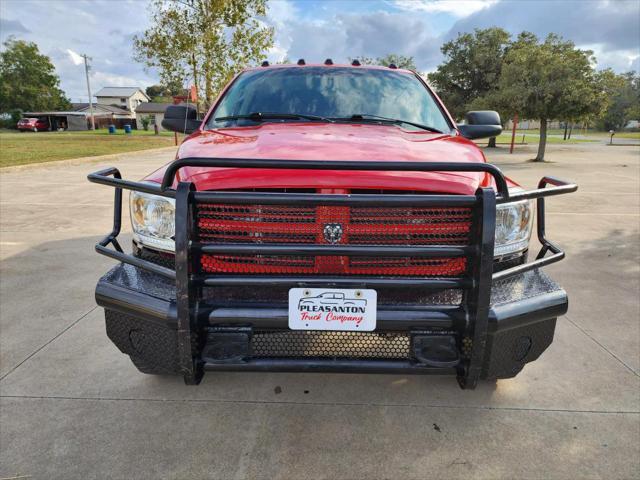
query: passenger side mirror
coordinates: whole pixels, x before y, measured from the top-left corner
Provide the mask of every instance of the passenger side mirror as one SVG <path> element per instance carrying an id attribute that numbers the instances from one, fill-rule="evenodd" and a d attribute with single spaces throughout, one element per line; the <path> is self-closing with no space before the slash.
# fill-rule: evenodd
<path id="1" fill-rule="evenodd" d="M 201 122 L 197 117 L 197 112 L 195 108 L 191 106 L 181 105 L 172 105 L 167 107 L 162 122 L 163 128 L 175 132 L 188 134 L 192 133 L 199 128 Z"/>
<path id="2" fill-rule="evenodd" d="M 496 111 L 471 111 L 466 114 L 466 124 L 462 124 L 457 126 L 461 135 L 468 139 L 477 139 L 494 137 L 500 135 L 502 131 L 500 116 Z"/>

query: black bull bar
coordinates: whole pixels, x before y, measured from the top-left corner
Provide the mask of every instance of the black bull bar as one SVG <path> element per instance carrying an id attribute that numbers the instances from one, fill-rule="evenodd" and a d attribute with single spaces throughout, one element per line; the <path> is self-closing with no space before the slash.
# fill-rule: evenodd
<path id="1" fill-rule="evenodd" d="M 543 177 L 535 190 L 510 193 L 505 176 L 495 165 L 485 163 L 357 161 L 326 161 L 214 158 L 184 158 L 169 164 L 160 185 L 123 180 L 117 168 L 108 168 L 88 175 L 89 181 L 115 187 L 115 205 L 112 231 L 95 246 L 97 252 L 117 260 L 174 280 L 176 285 L 177 333 L 180 368 L 187 383 L 198 384 L 203 374 L 203 361 L 192 351 L 191 332 L 198 324 L 199 289 L 204 286 L 265 286 L 275 285 L 295 287 L 330 286 L 369 288 L 393 286 L 427 290 L 464 289 L 463 300 L 458 316 L 464 319 L 465 334 L 472 338 L 473 346 L 469 359 L 455 369 L 462 387 L 473 388 L 479 377 L 486 346 L 491 285 L 493 281 L 501 280 L 560 261 L 566 254 L 545 236 L 545 197 L 577 191 L 577 185 L 551 177 Z M 231 204 L 368 206 L 387 207 L 468 207 L 472 209 L 471 245 L 466 246 L 399 246 L 353 245 L 229 244 L 203 245 L 193 240 L 195 228 L 195 206 L 201 203 Z M 347 194 L 263 193 L 216 191 L 196 191 L 192 182 L 181 181 L 173 188 L 177 172 L 184 167 L 214 167 L 323 170 L 433 172 L 481 172 L 493 177 L 495 188 L 479 187 L 474 195 L 420 194 Z M 386 256 L 467 257 L 466 274 L 453 278 L 393 277 L 304 277 L 276 275 L 216 275 L 200 273 L 199 260 L 202 253 L 250 254 L 371 256 L 382 253 Z M 175 199 L 175 271 L 123 252 L 117 238 L 121 229 L 123 188 Z M 537 198 L 537 236 L 542 246 L 534 261 L 493 273 L 494 243 L 497 204 Z M 361 360 L 258 359 L 244 369 L 263 370 L 285 370 L 292 369 L 334 371 L 404 371 L 403 367 L 392 362 Z M 450 306 L 425 306 L 435 314 L 451 315 Z M 222 365 L 216 369 L 241 370 L 242 365 Z M 409 373 L 430 373 L 428 368 L 414 369 Z"/>

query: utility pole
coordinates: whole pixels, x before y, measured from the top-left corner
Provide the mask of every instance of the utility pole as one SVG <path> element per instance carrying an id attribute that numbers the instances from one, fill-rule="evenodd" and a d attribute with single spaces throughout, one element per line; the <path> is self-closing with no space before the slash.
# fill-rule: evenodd
<path id="1" fill-rule="evenodd" d="M 95 130 L 95 124 L 93 108 L 92 101 L 92 97 L 90 84 L 89 77 L 89 69 L 88 60 L 92 59 L 85 54 L 80 55 L 84 60 L 86 79 L 88 95 L 89 99 L 90 117 L 91 121 L 91 130 Z"/>

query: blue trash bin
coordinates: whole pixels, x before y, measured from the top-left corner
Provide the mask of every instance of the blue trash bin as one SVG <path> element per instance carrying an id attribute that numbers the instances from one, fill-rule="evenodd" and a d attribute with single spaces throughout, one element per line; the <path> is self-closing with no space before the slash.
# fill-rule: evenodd
<path id="1" fill-rule="evenodd" d="M 125 124 L 124 126 L 124 130 L 125 134 L 131 134 L 132 130 L 132 129 L 130 124 Z"/>
<path id="2" fill-rule="evenodd" d="M 115 125 L 111 124 L 108 126 L 108 130 L 109 134 L 114 134 L 116 133 L 116 129 Z"/>

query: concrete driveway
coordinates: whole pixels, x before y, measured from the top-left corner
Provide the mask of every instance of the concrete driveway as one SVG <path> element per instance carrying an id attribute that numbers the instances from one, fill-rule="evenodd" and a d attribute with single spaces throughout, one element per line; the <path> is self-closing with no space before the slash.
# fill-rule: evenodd
<path id="1" fill-rule="evenodd" d="M 93 243 L 110 229 L 113 189 L 86 183 L 87 173 L 113 164 L 128 178 L 137 179 L 172 158 L 173 150 L 125 155 L 117 158 L 58 163 L 0 172 L 1 258 L 1 378 L 0 477 L 51 479 L 226 478 L 294 479 L 309 478 L 362 479 L 485 478 L 640 478 L 640 327 L 639 294 L 640 148 L 583 144 L 564 147 L 548 145 L 550 164 L 538 165 L 523 161 L 533 156 L 533 146 L 510 157 L 504 148 L 487 154 L 512 177 L 531 188 L 544 173 L 578 181 L 580 192 L 548 201 L 548 233 L 567 249 L 568 259 L 547 269 L 570 292 L 570 312 L 558 322 L 555 341 L 541 359 L 527 366 L 517 378 L 471 391 L 460 391 L 454 379 L 413 376 L 298 374 L 207 374 L 200 387 L 186 387 L 179 378 L 158 378 L 140 374 L 105 336 L 102 311 L 94 306 L 94 282 L 114 263 L 93 253 Z"/>

